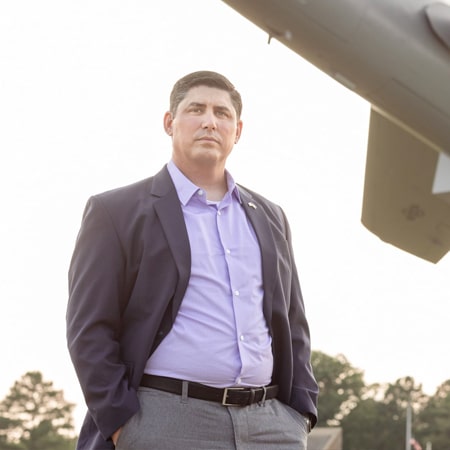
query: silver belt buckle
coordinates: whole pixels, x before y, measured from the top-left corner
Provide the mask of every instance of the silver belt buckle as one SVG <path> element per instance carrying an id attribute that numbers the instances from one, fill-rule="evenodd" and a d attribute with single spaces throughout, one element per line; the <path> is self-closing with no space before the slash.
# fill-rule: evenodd
<path id="1" fill-rule="evenodd" d="M 238 387 L 231 387 L 229 388 L 224 388 L 224 391 L 221 404 L 224 406 L 240 406 L 240 405 L 232 403 L 227 403 L 228 392 L 231 391 L 236 391 L 243 390 L 246 388 Z"/>

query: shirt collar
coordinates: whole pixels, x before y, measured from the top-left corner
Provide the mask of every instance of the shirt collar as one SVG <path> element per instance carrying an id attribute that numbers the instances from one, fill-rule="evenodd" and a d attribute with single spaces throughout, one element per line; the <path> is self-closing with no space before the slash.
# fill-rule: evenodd
<path id="1" fill-rule="evenodd" d="M 185 206 L 195 194 L 201 190 L 201 189 L 189 180 L 179 169 L 171 159 L 167 164 L 167 168 L 174 184 L 181 203 Z M 230 197 L 234 197 L 239 203 L 242 203 L 239 191 L 233 178 L 229 172 L 225 170 L 226 180 L 227 178 L 228 193 Z"/>

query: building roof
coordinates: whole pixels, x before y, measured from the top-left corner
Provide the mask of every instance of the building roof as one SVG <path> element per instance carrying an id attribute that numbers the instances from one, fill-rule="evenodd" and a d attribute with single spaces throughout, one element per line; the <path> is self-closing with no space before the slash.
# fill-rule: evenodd
<path id="1" fill-rule="evenodd" d="M 338 427 L 315 427 L 309 435 L 308 438 L 308 450 L 342 450 L 342 428 Z"/>

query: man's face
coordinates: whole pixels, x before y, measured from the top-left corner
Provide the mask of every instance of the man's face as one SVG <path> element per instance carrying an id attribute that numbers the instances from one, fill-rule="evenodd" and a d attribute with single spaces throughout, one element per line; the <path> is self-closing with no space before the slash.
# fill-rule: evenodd
<path id="1" fill-rule="evenodd" d="M 165 130 L 172 137 L 173 145 L 173 152 L 172 156 L 175 163 L 181 170 L 186 169 L 215 167 L 220 168 L 224 167 L 227 158 L 240 136 L 242 125 L 242 121 L 238 120 L 228 92 L 220 89 L 203 86 L 198 86 L 189 90 L 186 96 L 180 103 L 174 116 L 169 112 L 165 113 L 164 122 Z"/>

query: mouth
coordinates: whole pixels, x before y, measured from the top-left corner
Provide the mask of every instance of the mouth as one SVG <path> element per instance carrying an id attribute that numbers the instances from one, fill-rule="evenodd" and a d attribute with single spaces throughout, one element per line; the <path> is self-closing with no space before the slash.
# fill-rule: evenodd
<path id="1" fill-rule="evenodd" d="M 196 139 L 198 141 L 210 142 L 219 143 L 219 140 L 216 138 L 215 137 L 206 135 L 207 136 L 202 136 Z"/>

